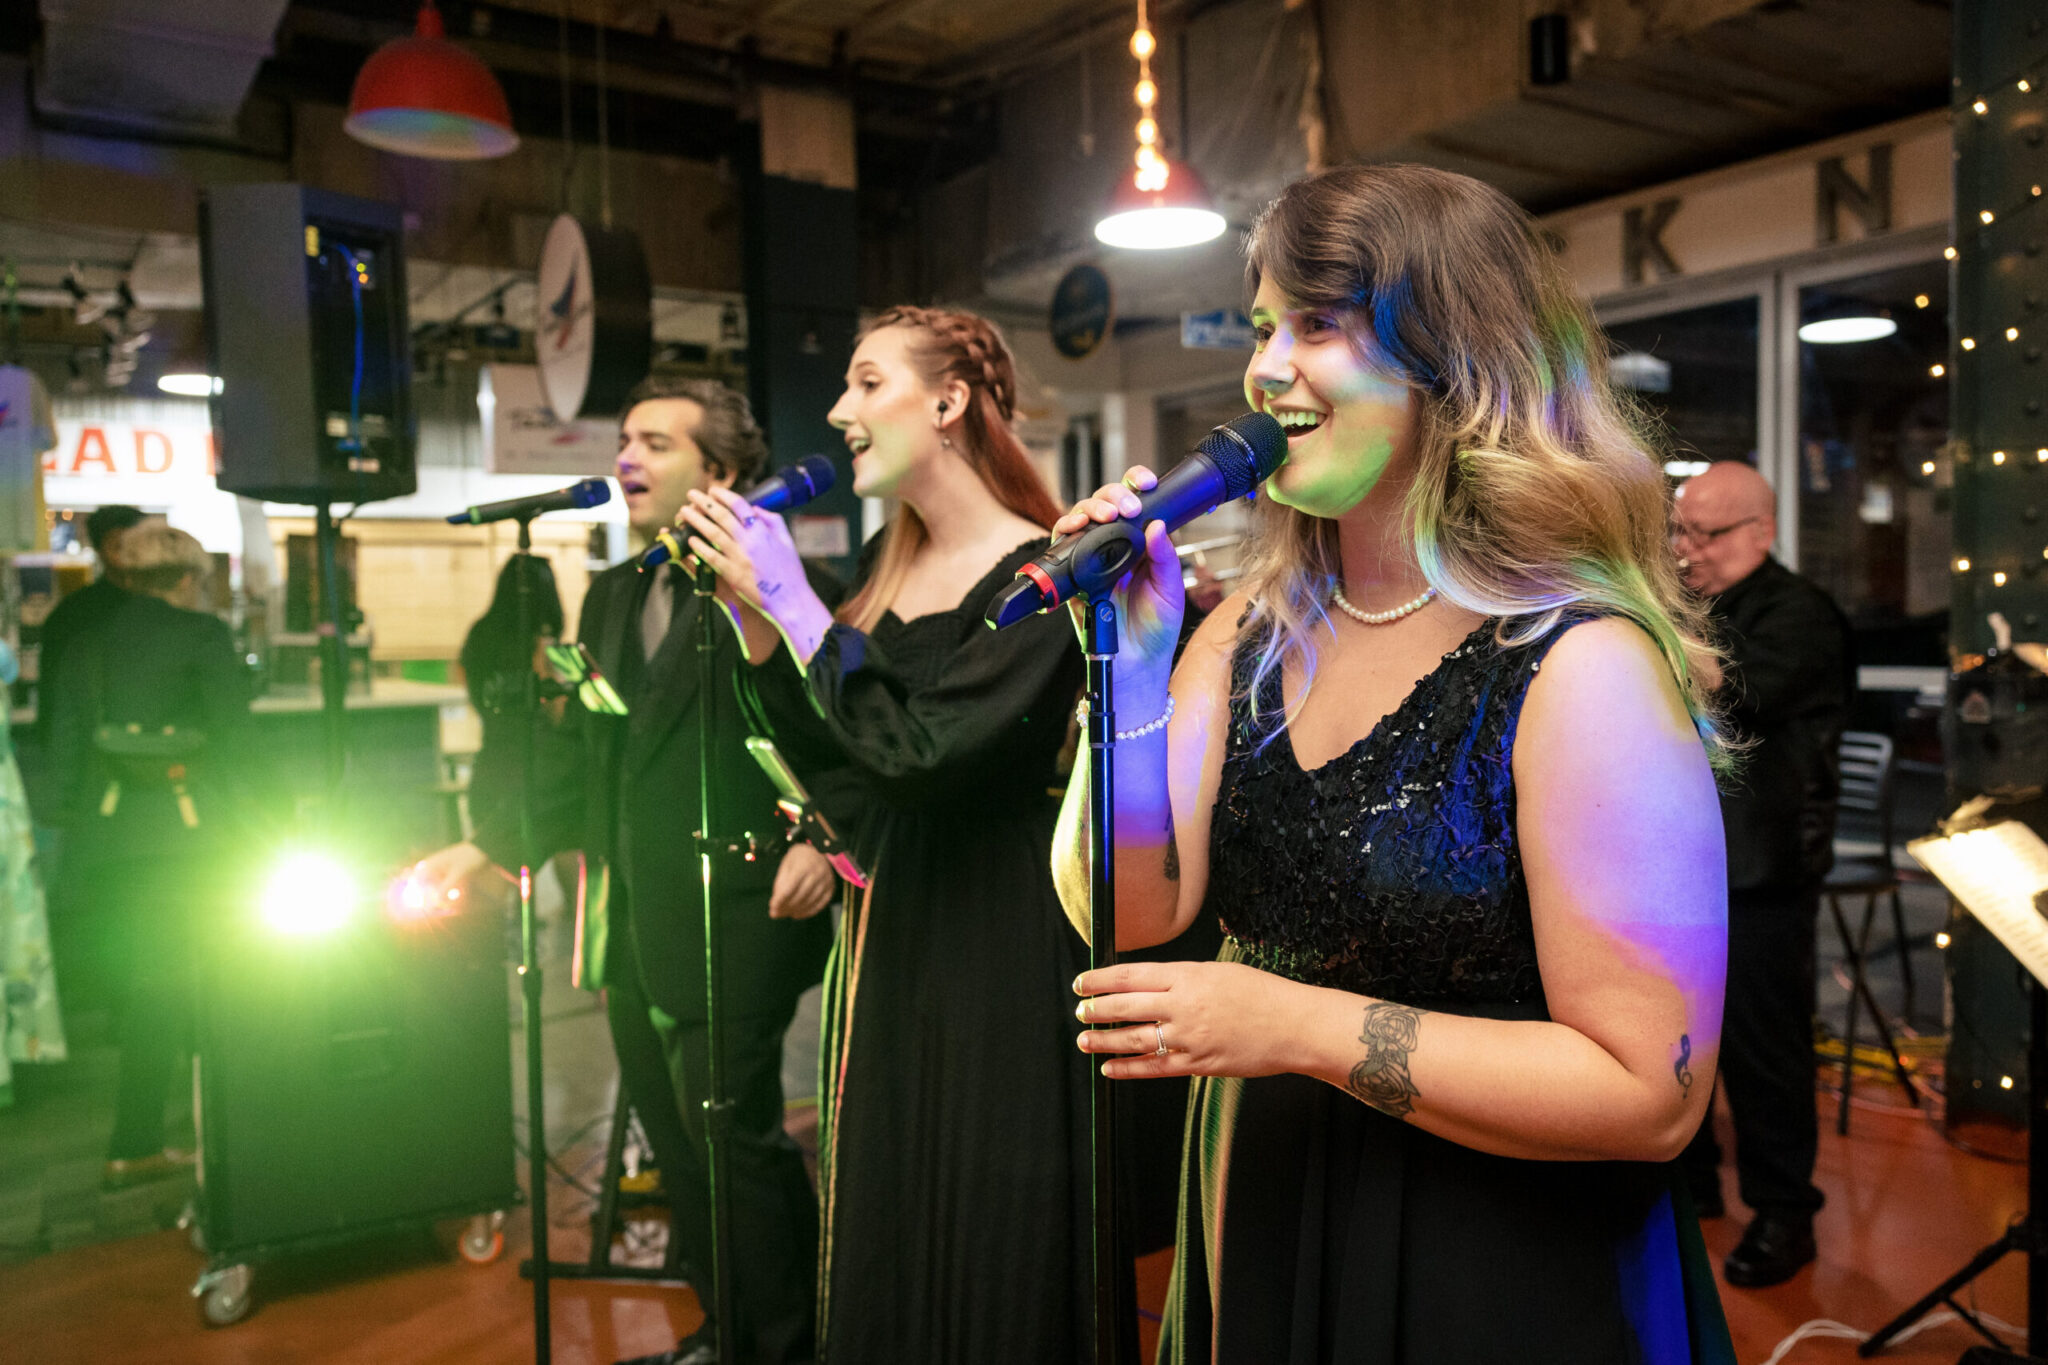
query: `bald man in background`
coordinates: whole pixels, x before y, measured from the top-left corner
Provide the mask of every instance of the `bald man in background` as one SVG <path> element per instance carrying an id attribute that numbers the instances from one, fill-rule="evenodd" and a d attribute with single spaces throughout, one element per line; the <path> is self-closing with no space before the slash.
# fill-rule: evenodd
<path id="1" fill-rule="evenodd" d="M 1812 1040 L 1816 924 L 1820 886 L 1831 864 L 1837 790 L 1836 753 L 1856 683 L 1848 623 L 1829 595 L 1770 556 L 1777 531 L 1774 492 L 1764 478 L 1745 463 L 1721 461 L 1678 489 L 1671 534 L 1688 585 L 1704 598 L 1730 665 L 1720 700 L 1729 730 L 1751 745 L 1721 796 L 1729 869 L 1729 954 L 1719 1073 L 1734 1122 L 1738 1189 L 1755 1216 L 1723 1266 L 1729 1284 L 1755 1288 L 1783 1282 L 1816 1257 L 1812 1220 L 1824 1198 L 1812 1181 L 1818 1130 Z M 1709 1119 L 1681 1158 L 1703 1218 L 1722 1215 L 1718 1149 Z"/>

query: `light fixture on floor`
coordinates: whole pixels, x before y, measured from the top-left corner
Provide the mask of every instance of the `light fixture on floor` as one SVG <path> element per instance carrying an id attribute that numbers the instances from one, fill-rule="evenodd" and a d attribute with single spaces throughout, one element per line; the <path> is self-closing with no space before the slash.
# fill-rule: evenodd
<path id="1" fill-rule="evenodd" d="M 439 160 L 479 160 L 505 155 L 518 146 L 504 91 L 493 73 L 479 58 L 447 39 L 439 11 L 430 0 L 419 9 L 415 33 L 386 42 L 365 62 L 355 80 L 344 130 L 358 140 L 391 153 Z"/>
<path id="2" fill-rule="evenodd" d="M 1095 225 L 1095 235 L 1103 244 L 1124 248 L 1154 250 L 1197 245 L 1220 236 L 1227 225 L 1200 178 L 1187 164 L 1170 159 L 1161 150 L 1157 118 L 1158 88 L 1149 65 L 1158 43 L 1148 23 L 1145 0 L 1139 0 L 1137 24 L 1129 47 L 1139 66 L 1139 79 L 1133 93 L 1139 110 L 1133 168 L 1120 178 L 1104 216 Z"/>

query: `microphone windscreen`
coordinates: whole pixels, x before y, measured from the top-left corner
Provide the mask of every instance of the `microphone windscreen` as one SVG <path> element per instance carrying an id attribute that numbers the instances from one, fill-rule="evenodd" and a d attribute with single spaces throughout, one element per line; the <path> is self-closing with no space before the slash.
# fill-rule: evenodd
<path id="1" fill-rule="evenodd" d="M 1276 471 L 1286 459 L 1287 437 L 1276 419 L 1265 413 L 1251 412 L 1242 415 L 1212 430 L 1198 446 L 1198 452 L 1211 458 L 1223 475 L 1226 487 L 1225 501 L 1245 496 Z"/>
<path id="2" fill-rule="evenodd" d="M 611 498 L 611 490 L 609 482 L 602 478 L 588 478 L 575 485 L 572 491 L 572 505 L 578 508 L 587 508 L 608 503 Z"/>

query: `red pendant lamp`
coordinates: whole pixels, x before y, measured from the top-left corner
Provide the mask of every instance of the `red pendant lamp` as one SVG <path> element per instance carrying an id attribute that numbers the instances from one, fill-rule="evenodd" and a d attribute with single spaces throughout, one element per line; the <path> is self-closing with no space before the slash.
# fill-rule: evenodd
<path id="1" fill-rule="evenodd" d="M 479 160 L 505 155 L 518 146 L 503 88 L 488 67 L 474 55 L 448 40 L 437 7 L 429 0 L 420 9 L 414 35 L 388 41 L 368 58 L 355 80 L 344 130 L 363 143 L 397 154 L 440 160 Z"/>

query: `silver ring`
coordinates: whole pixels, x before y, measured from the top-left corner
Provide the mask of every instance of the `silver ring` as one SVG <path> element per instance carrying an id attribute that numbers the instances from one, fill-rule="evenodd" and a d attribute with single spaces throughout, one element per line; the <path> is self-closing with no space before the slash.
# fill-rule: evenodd
<path id="1" fill-rule="evenodd" d="M 1163 1023 L 1155 1022 L 1155 1028 L 1158 1044 L 1154 1056 L 1165 1056 L 1169 1050 L 1165 1042 L 1163 1034 Z"/>

